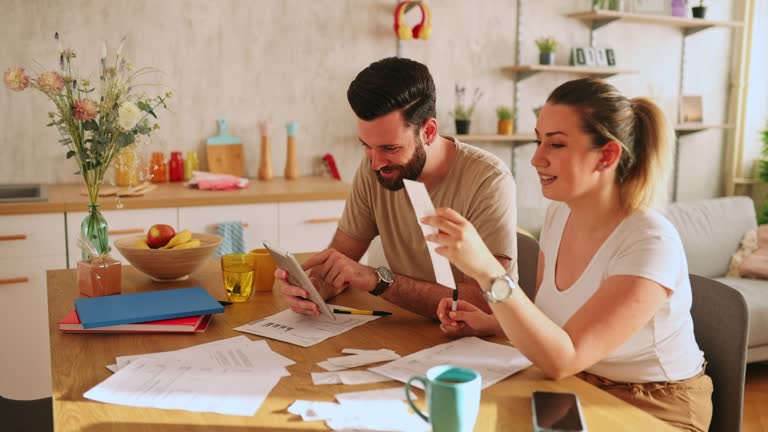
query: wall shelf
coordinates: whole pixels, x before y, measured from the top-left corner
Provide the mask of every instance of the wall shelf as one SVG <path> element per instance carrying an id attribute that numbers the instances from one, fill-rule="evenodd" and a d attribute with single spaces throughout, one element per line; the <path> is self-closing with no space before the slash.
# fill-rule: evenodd
<path id="1" fill-rule="evenodd" d="M 468 135 L 455 135 L 455 138 L 462 142 L 531 142 L 536 141 L 535 135 L 521 135 L 517 134 L 511 135 L 483 134 L 470 134 Z"/>
<path id="2" fill-rule="evenodd" d="M 542 72 L 547 73 L 568 73 L 580 75 L 600 77 L 608 77 L 619 74 L 632 74 L 640 72 L 636 70 L 623 69 L 612 67 L 589 67 L 561 65 L 544 65 L 533 64 L 527 65 L 510 66 L 502 68 L 503 71 L 515 74 L 520 81 L 528 77 Z"/>
<path id="3" fill-rule="evenodd" d="M 620 20 L 626 22 L 663 25 L 681 28 L 688 34 L 692 34 L 702 30 L 715 27 L 728 28 L 735 28 L 742 27 L 744 23 L 737 21 L 725 21 L 701 19 L 648 14 L 632 13 L 604 10 L 590 11 L 568 14 L 567 16 L 591 23 L 594 30 L 615 21 Z"/>
<path id="4" fill-rule="evenodd" d="M 715 124 L 693 123 L 682 123 L 674 126 L 675 133 L 680 136 L 694 133 L 699 132 L 704 130 L 715 129 L 729 129 L 733 128 L 733 124 Z"/>

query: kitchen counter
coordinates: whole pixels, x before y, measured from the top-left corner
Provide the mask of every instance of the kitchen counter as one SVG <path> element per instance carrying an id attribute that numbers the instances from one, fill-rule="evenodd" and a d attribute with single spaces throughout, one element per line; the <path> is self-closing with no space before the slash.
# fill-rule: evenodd
<path id="1" fill-rule="evenodd" d="M 351 185 L 330 178 L 320 177 L 303 177 L 295 180 L 288 180 L 277 178 L 270 181 L 260 181 L 254 178 L 247 189 L 228 191 L 212 191 L 192 189 L 181 183 L 158 183 L 158 188 L 141 197 L 125 197 L 120 199 L 123 209 L 142 209 L 172 207 L 187 207 L 217 205 L 235 205 L 240 204 L 330 200 L 346 200 Z M 0 215 L 58 213 L 87 210 L 88 197 L 80 194 L 86 187 L 82 184 L 48 184 L 48 201 L 36 202 L 0 203 Z M 118 201 L 115 196 L 104 196 L 99 199 L 101 211 L 117 209 Z"/>

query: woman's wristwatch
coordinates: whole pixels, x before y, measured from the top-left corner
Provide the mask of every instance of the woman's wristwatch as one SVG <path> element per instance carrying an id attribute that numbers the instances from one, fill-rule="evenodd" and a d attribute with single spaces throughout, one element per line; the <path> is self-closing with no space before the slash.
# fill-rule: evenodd
<path id="1" fill-rule="evenodd" d="M 493 279 L 488 290 L 483 292 L 483 295 L 487 302 L 493 304 L 505 301 L 511 297 L 516 288 L 517 283 L 507 274 L 502 275 Z"/>

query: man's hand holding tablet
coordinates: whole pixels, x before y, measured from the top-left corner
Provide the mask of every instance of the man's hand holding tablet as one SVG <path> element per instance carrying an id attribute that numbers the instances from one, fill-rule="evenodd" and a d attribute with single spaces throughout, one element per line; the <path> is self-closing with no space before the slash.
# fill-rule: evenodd
<path id="1" fill-rule="evenodd" d="M 304 271 L 295 258 L 291 253 L 284 251 L 264 241 L 263 243 L 265 247 L 270 253 L 275 261 L 277 268 L 276 277 L 283 279 L 287 278 L 287 282 L 294 286 L 305 290 L 309 297 L 308 300 L 316 304 L 321 314 L 333 320 L 336 319 L 332 311 L 325 302 L 323 298 L 307 276 Z M 284 278 L 277 274 L 282 270 L 287 273 L 287 277 Z M 288 305 L 296 312 L 301 313 L 292 305 Z M 280 288 L 285 290 L 285 286 Z"/>

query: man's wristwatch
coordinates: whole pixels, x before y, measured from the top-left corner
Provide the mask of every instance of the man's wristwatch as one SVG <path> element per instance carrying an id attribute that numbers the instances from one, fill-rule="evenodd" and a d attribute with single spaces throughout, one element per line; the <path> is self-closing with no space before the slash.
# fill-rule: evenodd
<path id="1" fill-rule="evenodd" d="M 483 295 L 488 303 L 497 303 L 505 301 L 511 297 L 516 288 L 516 283 L 509 275 L 505 274 L 492 280 L 489 291 L 483 291 Z"/>
<path id="2" fill-rule="evenodd" d="M 380 267 L 376 268 L 375 272 L 378 278 L 378 282 L 373 290 L 369 291 L 369 293 L 376 296 L 380 296 L 394 281 L 394 276 L 390 269 L 381 265 Z"/>

